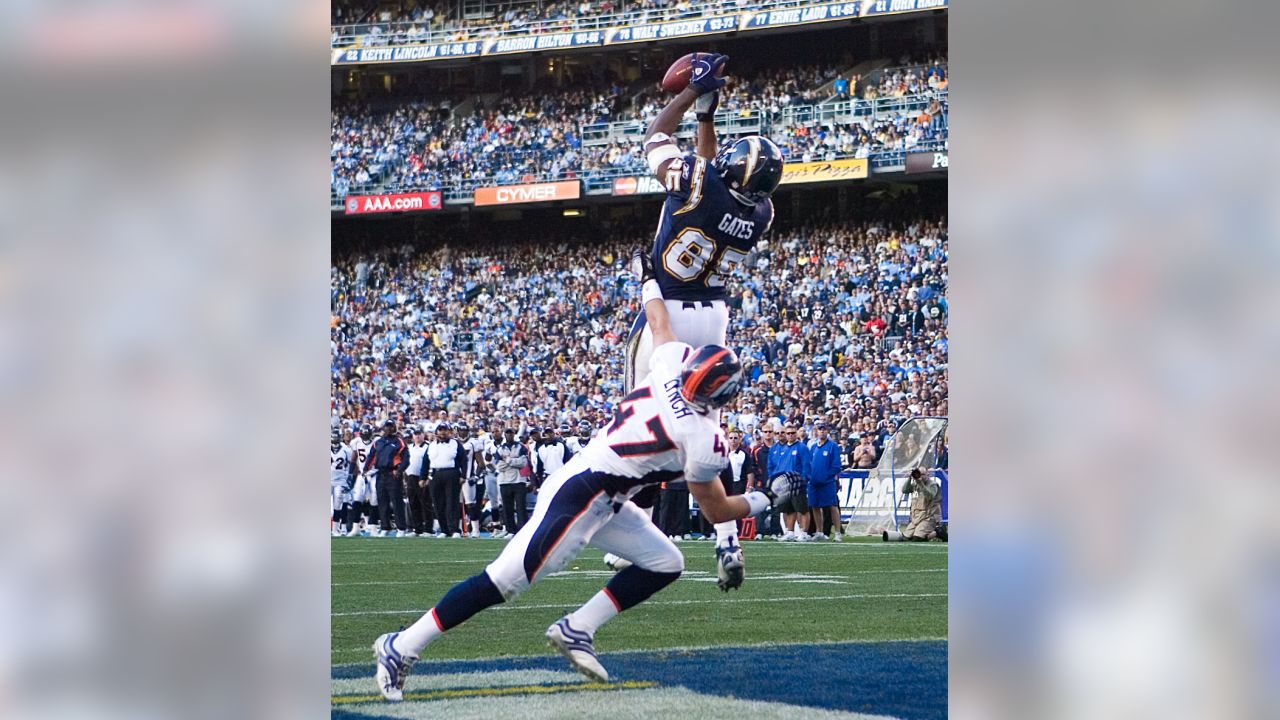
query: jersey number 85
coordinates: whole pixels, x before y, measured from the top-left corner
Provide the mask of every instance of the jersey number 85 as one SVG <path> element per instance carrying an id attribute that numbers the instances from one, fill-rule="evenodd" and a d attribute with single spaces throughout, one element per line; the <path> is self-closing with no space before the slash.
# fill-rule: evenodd
<path id="1" fill-rule="evenodd" d="M 692 282 L 698 279 L 712 264 L 717 252 L 717 243 L 697 228 L 685 228 L 669 243 L 662 256 L 663 264 L 668 273 L 684 282 Z M 714 271 L 707 273 L 704 282 L 707 287 L 722 287 L 725 283 L 725 277 L 732 273 L 747 258 L 747 253 L 726 245 L 720 250 L 718 262 Z"/>

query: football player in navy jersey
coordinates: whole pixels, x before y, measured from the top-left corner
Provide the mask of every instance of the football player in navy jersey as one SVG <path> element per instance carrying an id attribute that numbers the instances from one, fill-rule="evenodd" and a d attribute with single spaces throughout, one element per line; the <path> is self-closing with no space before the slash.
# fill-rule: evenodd
<path id="1" fill-rule="evenodd" d="M 726 82 L 719 74 L 728 57 L 704 52 L 694 60 L 689 85 L 672 100 L 649 125 L 643 148 L 650 168 L 667 192 L 649 260 L 664 297 L 677 339 L 697 347 L 706 344 L 726 345 L 728 320 L 725 279 L 742 263 L 771 224 L 775 213 L 770 197 L 782 178 L 783 160 L 779 148 L 765 137 L 747 136 L 727 144 L 718 154 L 714 120 L 719 88 Z M 642 311 L 633 325 L 627 347 L 624 385 L 627 392 L 648 373 L 653 341 Z M 682 154 L 672 136 L 688 108 L 693 107 L 698 121 L 696 153 Z"/>

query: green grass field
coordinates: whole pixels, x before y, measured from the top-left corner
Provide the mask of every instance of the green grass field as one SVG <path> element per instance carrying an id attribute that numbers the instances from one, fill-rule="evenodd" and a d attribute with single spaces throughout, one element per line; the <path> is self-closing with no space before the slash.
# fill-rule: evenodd
<path id="1" fill-rule="evenodd" d="M 618 616 L 598 633 L 595 644 L 601 653 L 631 650 L 847 641 L 943 639 L 947 636 L 947 546 L 943 544 L 889 544 L 862 538 L 855 541 L 802 544 L 746 540 L 747 579 L 742 589 L 726 594 L 714 587 L 714 546 L 706 541 L 686 541 L 680 545 L 686 559 L 686 575 L 642 605 Z M 370 644 L 378 635 L 412 623 L 457 581 L 479 572 L 505 545 L 500 539 L 342 538 L 332 540 L 332 665 L 371 662 Z M 486 610 L 430 646 L 422 661 L 550 655 L 543 633 L 548 625 L 592 596 L 610 577 L 600 552 L 589 548 L 566 571 L 550 576 L 511 602 Z"/>

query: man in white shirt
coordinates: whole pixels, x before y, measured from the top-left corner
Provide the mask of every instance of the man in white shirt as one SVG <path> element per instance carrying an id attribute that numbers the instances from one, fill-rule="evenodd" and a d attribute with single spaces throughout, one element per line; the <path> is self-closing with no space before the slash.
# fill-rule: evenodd
<path id="1" fill-rule="evenodd" d="M 423 477 L 427 451 L 428 447 L 421 427 L 413 426 L 412 439 L 409 449 L 409 463 L 406 473 L 406 488 L 410 513 L 410 526 L 417 537 L 431 535 L 432 528 L 433 512 L 427 480 Z"/>

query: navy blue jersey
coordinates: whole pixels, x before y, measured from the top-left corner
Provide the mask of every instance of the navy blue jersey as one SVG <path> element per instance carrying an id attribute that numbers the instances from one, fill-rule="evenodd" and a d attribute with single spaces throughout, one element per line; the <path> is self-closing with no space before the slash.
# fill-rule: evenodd
<path id="1" fill-rule="evenodd" d="M 745 259 L 772 222 L 774 213 L 772 201 L 767 199 L 751 207 L 745 207 L 736 201 L 709 160 L 690 154 L 672 160 L 660 178 L 667 192 L 652 252 L 652 259 L 657 281 L 666 299 L 696 301 L 726 299 L 725 280 Z"/>

